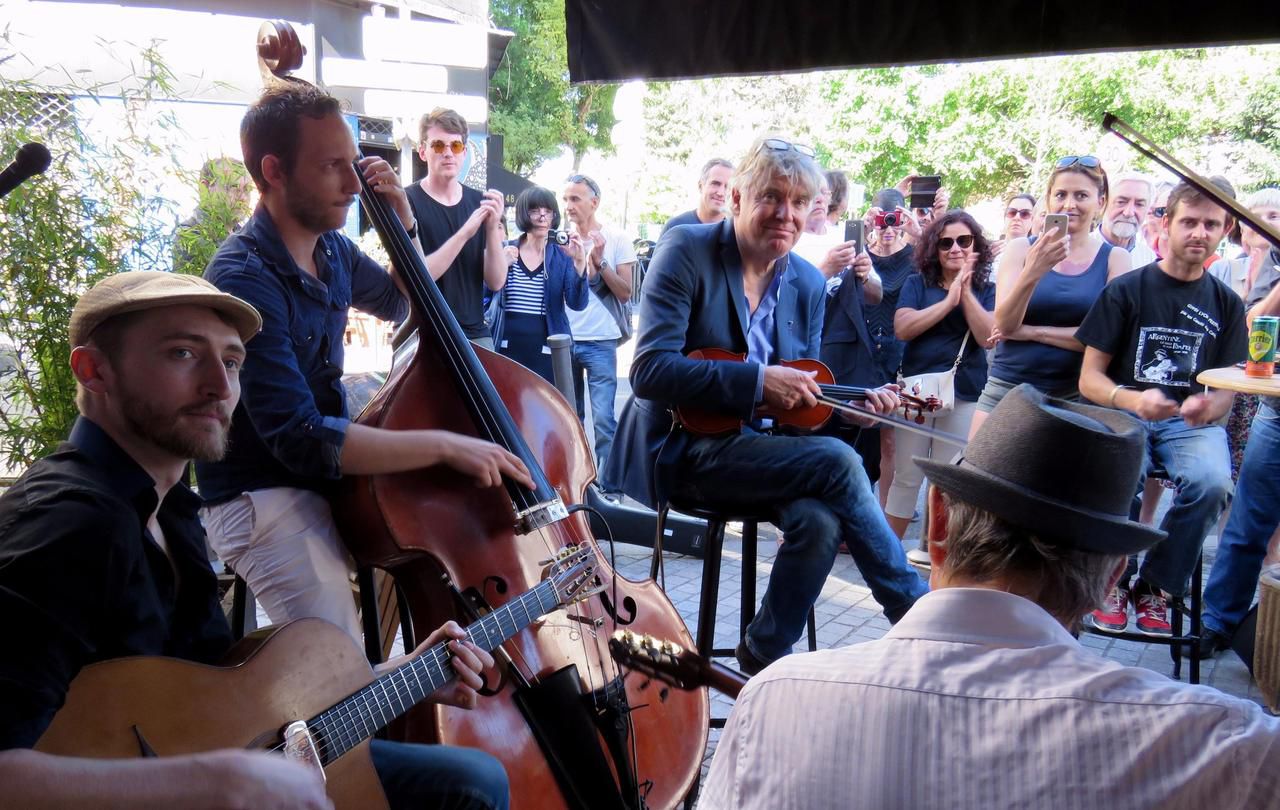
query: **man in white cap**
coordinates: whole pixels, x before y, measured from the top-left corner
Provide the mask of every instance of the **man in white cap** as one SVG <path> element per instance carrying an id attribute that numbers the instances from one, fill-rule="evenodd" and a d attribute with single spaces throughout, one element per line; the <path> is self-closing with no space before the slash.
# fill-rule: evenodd
<path id="1" fill-rule="evenodd" d="M 845 648 L 785 657 L 753 678 L 744 688 L 720 740 L 699 809 L 766 807 L 776 810 L 860 807 L 1245 808 L 1273 806 L 1280 791 L 1280 720 L 1266 716 L 1258 705 L 1100 658 L 1079 644 L 1071 632 L 1122 574 L 1128 554 L 1159 542 L 1164 533 L 1128 519 L 1130 500 L 1143 465 L 1146 431 L 1136 419 L 1114 410 L 1053 400 L 1024 383 L 999 403 L 956 464 L 916 459 L 942 494 L 930 493 L 935 508 L 946 509 L 946 540 L 931 543 L 931 588 L 882 639 Z"/>
<path id="2" fill-rule="evenodd" d="M 200 499 L 183 483 L 191 459 L 217 460 L 225 451 L 247 343 L 263 325 L 256 309 L 198 277 L 160 272 L 125 272 L 105 279 L 79 298 L 69 325 L 71 367 L 77 381 L 79 417 L 66 444 L 31 466 L 0 498 L 0 614 L 5 620 L 6 654 L 0 657 L 0 807 L 240 807 L 331 808 L 317 771 L 264 751 L 232 750 L 121 761 L 61 757 L 30 751 L 63 703 L 71 682 L 82 668 L 99 661 L 134 655 L 160 655 L 216 664 L 232 643 L 197 515 Z M 371 757 L 391 799 L 423 806 L 507 807 L 506 777 L 498 761 L 478 751 L 373 741 Z M 423 645 L 452 637 L 459 678 L 432 698 L 464 707 L 473 706 L 482 667 L 493 665 L 491 656 L 463 639 L 463 630 L 450 622 Z"/>

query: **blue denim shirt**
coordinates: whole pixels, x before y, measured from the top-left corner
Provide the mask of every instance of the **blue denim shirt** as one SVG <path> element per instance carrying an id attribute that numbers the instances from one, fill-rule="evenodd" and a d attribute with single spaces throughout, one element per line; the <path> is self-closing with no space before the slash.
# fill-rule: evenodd
<path id="1" fill-rule="evenodd" d="M 747 337 L 748 349 L 747 361 L 759 364 L 760 368 L 756 392 L 756 403 L 763 401 L 764 376 L 764 367 L 770 365 L 776 357 L 776 329 L 775 314 L 781 281 L 787 270 L 787 255 L 777 260 L 778 264 L 772 280 L 761 299 L 755 311 L 751 313 Z"/>
<path id="2" fill-rule="evenodd" d="M 247 344 L 247 357 L 241 373 L 241 397 L 233 416 L 229 449 L 223 461 L 195 465 L 201 494 L 207 504 L 223 502 L 245 492 L 275 487 L 303 488 L 324 492 L 340 475 L 340 458 L 349 418 L 341 380 L 348 309 L 352 306 L 385 320 L 400 321 L 408 315 L 408 304 L 386 271 L 337 230 L 320 236 L 315 253 L 318 278 L 300 269 L 290 256 L 266 208 L 260 205 L 243 229 L 223 242 L 205 272 L 205 278 L 222 290 L 252 303 L 261 313 L 264 329 Z"/>

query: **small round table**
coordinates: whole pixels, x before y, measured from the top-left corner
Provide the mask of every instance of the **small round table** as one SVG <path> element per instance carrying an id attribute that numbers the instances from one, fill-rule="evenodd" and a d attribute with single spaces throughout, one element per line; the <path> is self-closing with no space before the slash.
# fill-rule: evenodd
<path id="1" fill-rule="evenodd" d="M 1242 368 L 1230 366 L 1222 368 L 1204 370 L 1197 375 L 1197 381 L 1208 388 L 1227 390 L 1243 393 L 1270 396 L 1280 396 L 1280 375 L 1263 378 L 1246 376 Z"/>

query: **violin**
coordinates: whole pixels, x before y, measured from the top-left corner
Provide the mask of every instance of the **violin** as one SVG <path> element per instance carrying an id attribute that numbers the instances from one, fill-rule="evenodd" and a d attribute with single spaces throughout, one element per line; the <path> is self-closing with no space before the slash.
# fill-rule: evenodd
<path id="1" fill-rule="evenodd" d="M 761 405 L 756 412 L 757 417 L 772 418 L 776 425 L 799 431 L 812 431 L 824 427 L 836 410 L 862 415 L 868 412 L 848 407 L 847 402 L 866 402 L 869 389 L 861 387 L 838 385 L 831 370 L 821 361 L 805 358 L 793 360 L 783 360 L 778 365 L 814 374 L 821 392 L 816 405 L 780 410 L 768 404 Z M 675 420 L 686 430 L 697 435 L 712 436 L 728 435 L 740 432 L 744 425 L 743 420 L 723 413 L 689 406 L 679 406 L 674 409 Z M 926 414 L 940 410 L 941 402 L 935 397 L 922 398 L 909 393 L 899 393 L 900 406 L 906 418 L 918 424 L 924 424 Z M 745 362 L 748 355 L 718 348 L 696 349 L 687 355 L 690 359 L 733 362 Z"/>

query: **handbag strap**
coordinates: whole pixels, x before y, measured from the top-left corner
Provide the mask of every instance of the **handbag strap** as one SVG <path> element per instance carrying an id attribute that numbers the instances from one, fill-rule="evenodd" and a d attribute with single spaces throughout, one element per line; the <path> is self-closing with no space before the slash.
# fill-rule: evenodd
<path id="1" fill-rule="evenodd" d="M 967 329 L 963 339 L 958 353 L 952 367 L 954 369 L 958 368 L 962 361 L 971 332 L 971 331 Z"/>

